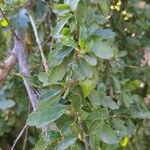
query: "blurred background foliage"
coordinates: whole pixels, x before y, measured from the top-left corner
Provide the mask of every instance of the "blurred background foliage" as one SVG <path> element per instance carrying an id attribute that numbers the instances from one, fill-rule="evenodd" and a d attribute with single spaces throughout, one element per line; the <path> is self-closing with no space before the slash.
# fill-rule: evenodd
<path id="1" fill-rule="evenodd" d="M 89 22 L 93 22 L 90 29 L 95 28 L 98 23 L 102 28 L 96 34 L 115 43 L 119 50 L 119 56 L 117 61 L 111 62 L 111 68 L 109 63 L 105 62 L 102 80 L 105 81 L 105 86 L 109 85 L 109 80 L 107 81 L 108 76 L 110 73 L 113 80 L 113 87 L 115 91 L 117 91 L 114 99 L 119 99 L 119 93 L 123 84 L 123 90 L 121 94 L 124 98 L 124 102 L 127 108 L 131 101 L 133 106 L 132 109 L 136 110 L 135 117 L 131 121 L 128 117 L 128 122 L 126 122 L 131 134 L 130 138 L 124 139 L 123 147 L 120 147 L 102 143 L 101 146 L 102 150 L 124 149 L 139 150 L 148 150 L 150 147 L 150 102 L 150 53 L 150 1 L 148 0 L 143 1 L 139 0 L 108 0 L 108 5 L 105 7 L 103 3 L 101 9 L 103 13 L 99 12 L 99 7 L 97 4 L 97 0 L 85 0 L 88 5 L 87 18 L 85 24 L 87 27 Z M 42 70 L 40 56 L 34 37 L 28 18 L 24 12 L 29 11 L 33 16 L 36 22 L 40 38 L 46 57 L 48 56 L 53 47 L 52 29 L 53 29 L 57 22 L 59 17 L 56 15 L 69 11 L 66 9 L 61 11 L 54 7 L 57 4 L 63 4 L 64 0 L 0 0 L 0 6 L 4 11 L 9 21 L 9 23 L 16 27 L 18 30 L 25 31 L 25 41 L 32 79 L 36 88 L 41 88 L 42 92 L 41 80 L 43 82 L 42 76 L 38 81 L 38 75 Z M 17 64 L 7 79 L 7 81 L 0 88 L 0 149 L 5 150 L 9 150 L 13 143 L 13 142 L 25 123 L 29 112 L 30 112 L 30 107 L 25 89 L 21 79 L 17 74 L 19 70 Z M 9 26 L 4 22 L 2 14 L 0 12 L 0 60 L 2 60 L 7 56 L 8 56 L 13 46 L 12 35 Z M 33 149 L 39 138 L 39 131 L 34 128 L 30 128 L 28 133 L 26 149 Z M 77 38 L 73 20 L 63 30 L 64 34 L 68 34 L 73 31 L 74 38 Z M 24 142 L 24 135 L 17 144 L 16 149 L 21 149 Z M 122 111 L 125 111 L 123 118 L 126 117 L 126 113 L 130 110 L 122 107 Z M 113 119 L 110 121 L 113 122 L 116 127 L 120 125 L 114 123 L 120 121 Z M 83 10 L 80 15 L 82 21 L 85 12 Z M 102 31 L 107 28 L 109 30 Z M 79 47 L 82 47 L 81 42 Z"/>

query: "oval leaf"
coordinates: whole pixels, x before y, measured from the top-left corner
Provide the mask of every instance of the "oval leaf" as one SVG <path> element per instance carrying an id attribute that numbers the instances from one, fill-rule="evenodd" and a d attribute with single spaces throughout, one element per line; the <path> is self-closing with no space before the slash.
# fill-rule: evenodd
<path id="1" fill-rule="evenodd" d="M 93 44 L 92 50 L 95 54 L 97 56 L 103 59 L 111 59 L 113 56 L 113 50 L 109 44 L 105 42 L 99 40 L 97 41 Z"/>
<path id="2" fill-rule="evenodd" d="M 99 130 L 97 130 L 96 135 L 96 136 L 100 138 L 100 140 L 108 144 L 113 144 L 118 142 L 117 139 L 116 135 L 114 131 L 111 127 L 106 124 L 105 124 L 102 126 L 104 127 Z"/>
<path id="3" fill-rule="evenodd" d="M 66 16 L 61 19 L 54 28 L 51 34 L 53 37 L 57 38 L 57 37 L 64 26 L 67 22 L 68 20 L 71 16 L 70 14 Z"/>
<path id="4" fill-rule="evenodd" d="M 63 115 L 65 113 L 67 106 L 60 104 L 57 103 L 53 104 L 49 106 L 46 107 L 46 108 L 35 111 L 37 112 L 32 112 L 28 117 L 27 121 L 27 125 L 32 126 L 37 126 L 35 127 L 39 128 L 45 125 L 49 124 L 53 122 Z"/>
<path id="5" fill-rule="evenodd" d="M 76 141 L 77 140 L 76 137 L 73 136 L 71 137 L 72 136 L 68 137 L 62 140 L 58 145 L 57 149 L 60 150 L 67 150 L 65 149 L 69 148 L 69 146 L 73 145 Z"/>

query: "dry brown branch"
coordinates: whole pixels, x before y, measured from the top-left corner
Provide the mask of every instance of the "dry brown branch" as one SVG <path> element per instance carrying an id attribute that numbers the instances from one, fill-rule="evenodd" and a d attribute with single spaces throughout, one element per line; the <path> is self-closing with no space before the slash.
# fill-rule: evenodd
<path id="1" fill-rule="evenodd" d="M 7 59 L 3 61 L 5 62 L 0 63 L 0 85 L 5 81 L 9 73 L 12 69 L 16 63 L 17 61 L 15 54 L 15 50 L 13 49 L 9 57 L 8 55 L 8 58 L 5 58 Z"/>
<path id="2" fill-rule="evenodd" d="M 25 52 L 25 48 L 23 40 L 23 36 L 22 34 L 18 34 L 16 35 L 20 38 L 18 40 L 16 37 L 15 41 L 14 46 L 16 56 L 18 61 L 19 67 L 20 72 L 23 77 L 23 81 L 28 94 L 29 99 L 32 105 L 34 111 L 36 110 L 37 102 L 38 95 L 37 94 L 34 90 L 34 88 L 27 82 L 26 77 L 30 77 L 29 66 L 28 68 L 27 60 Z"/>

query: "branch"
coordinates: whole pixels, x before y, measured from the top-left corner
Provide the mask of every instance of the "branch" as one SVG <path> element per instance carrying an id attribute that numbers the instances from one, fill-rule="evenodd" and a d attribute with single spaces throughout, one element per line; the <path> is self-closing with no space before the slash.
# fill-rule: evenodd
<path id="1" fill-rule="evenodd" d="M 40 41 L 37 30 L 36 26 L 31 15 L 29 14 L 28 14 L 32 27 L 35 35 L 36 41 L 38 45 L 40 52 L 43 64 L 45 71 L 47 72 L 49 67 L 48 66 L 47 61 L 44 55 L 41 43 L 40 42 Z"/>
<path id="2" fill-rule="evenodd" d="M 86 132 L 88 131 L 85 130 L 85 126 L 87 128 L 84 122 L 82 120 L 79 124 L 80 127 L 83 131 L 83 141 L 85 149 L 86 150 L 90 150 L 89 137 L 88 137 Z"/>
<path id="3" fill-rule="evenodd" d="M 29 99 L 32 105 L 34 111 L 36 110 L 37 104 L 37 100 L 38 96 L 37 94 L 32 87 L 33 86 L 30 86 L 28 82 L 27 82 L 25 77 L 29 77 L 30 75 L 29 69 L 28 66 L 26 57 L 25 52 L 23 40 L 23 36 L 21 33 L 20 33 L 16 35 L 20 38 L 16 38 L 14 44 L 15 53 L 18 60 L 19 67 L 20 69 L 20 73 L 21 73 L 23 77 L 23 81 L 28 94 Z M 12 146 L 11 150 L 14 150 L 14 148 L 20 138 L 27 127 L 27 126 L 26 124 L 22 130 L 21 130 L 20 134 L 19 134 L 14 142 L 13 146 Z"/>
<path id="4" fill-rule="evenodd" d="M 7 58 L 6 59 L 4 62 L 0 63 L 0 84 L 2 84 L 6 79 L 9 73 L 12 69 L 16 63 L 17 61 L 15 54 L 15 50 L 13 49 L 9 57 Z"/>
<path id="5" fill-rule="evenodd" d="M 25 125 L 19 134 L 14 142 L 13 146 L 12 146 L 11 150 L 14 150 L 14 148 L 18 141 L 21 137 L 23 133 L 27 127 L 27 125 Z"/>
<path id="6" fill-rule="evenodd" d="M 19 69 L 20 67 L 20 73 L 21 73 L 23 77 L 23 81 L 29 97 L 31 103 L 34 111 L 36 110 L 37 102 L 38 95 L 37 94 L 29 83 L 27 82 L 26 77 L 29 77 L 30 75 L 29 69 L 28 66 L 26 57 L 25 52 L 23 40 L 23 35 L 19 33 L 17 36 L 19 37 L 19 39 L 15 39 L 14 47 L 17 59 L 18 59 Z"/>
<path id="7" fill-rule="evenodd" d="M 28 66 L 26 57 L 25 52 L 23 40 L 23 34 L 19 33 L 16 35 L 20 38 L 16 38 L 15 41 L 14 46 L 16 57 L 17 57 L 20 70 L 20 74 L 21 73 L 23 77 L 23 81 L 28 94 L 29 99 L 32 105 L 34 112 L 36 109 L 37 105 L 37 101 L 38 95 L 32 86 L 27 82 L 26 77 L 29 77 L 30 75 L 29 69 Z M 29 126 L 25 125 L 23 129 L 21 130 L 20 134 L 19 134 L 14 142 L 13 146 L 12 146 L 11 150 L 14 150 L 14 148 L 20 138 L 25 130 Z"/>
<path id="8" fill-rule="evenodd" d="M 27 126 L 25 130 L 25 134 L 23 144 L 22 150 L 26 150 L 26 146 L 28 138 L 29 127 Z M 31 106 L 29 101 L 28 103 L 28 111 L 27 115 L 31 114 L 30 113 Z"/>

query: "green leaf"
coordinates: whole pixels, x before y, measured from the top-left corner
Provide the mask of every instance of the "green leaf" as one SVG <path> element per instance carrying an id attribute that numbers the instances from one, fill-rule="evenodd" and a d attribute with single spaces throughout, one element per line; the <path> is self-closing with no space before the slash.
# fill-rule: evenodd
<path id="1" fill-rule="evenodd" d="M 66 69 L 67 69 L 65 65 L 63 64 L 62 64 L 58 66 L 53 69 L 49 74 L 49 81 L 51 85 L 54 84 L 56 84 L 63 79 L 65 74 L 66 74 Z"/>
<path id="2" fill-rule="evenodd" d="M 91 51 L 92 48 L 94 44 L 93 38 L 92 40 L 87 40 L 85 44 L 85 48 L 84 49 L 86 53 Z"/>
<path id="3" fill-rule="evenodd" d="M 93 76 L 93 70 L 92 69 L 83 58 L 80 58 L 77 63 L 79 67 L 82 71 L 85 77 L 90 78 Z"/>
<path id="4" fill-rule="evenodd" d="M 91 135 L 90 136 L 90 144 L 91 150 L 99 150 L 100 144 L 100 142 L 98 138 L 93 134 Z"/>
<path id="5" fill-rule="evenodd" d="M 0 98 L 0 109 L 4 111 L 5 110 L 14 106 L 15 104 L 16 103 L 12 100 L 1 100 Z"/>
<path id="6" fill-rule="evenodd" d="M 132 118 L 145 119 L 150 119 L 150 112 L 146 112 L 142 111 L 144 112 L 140 111 L 138 112 L 132 112 L 131 115 Z"/>
<path id="7" fill-rule="evenodd" d="M 131 90 L 136 90 L 136 89 L 140 88 L 140 83 L 142 83 L 138 80 L 133 80 L 128 82 L 124 85 L 124 89 L 127 90 L 131 91 L 129 90 L 133 91 Z"/>
<path id="8" fill-rule="evenodd" d="M 97 107 L 98 106 L 102 105 L 102 102 L 100 93 L 94 89 L 93 89 L 89 96 L 89 98 L 91 102 L 91 104 Z"/>
<path id="9" fill-rule="evenodd" d="M 39 101 L 37 108 L 38 110 L 43 109 L 49 105 L 53 104 L 54 103 L 58 102 L 62 99 L 61 98 L 62 93 L 59 94 L 45 101 Z"/>
<path id="10" fill-rule="evenodd" d="M 49 129 L 45 135 L 45 132 L 40 133 L 42 134 L 39 136 L 45 140 L 43 141 L 46 141 L 49 145 L 55 142 L 57 142 L 58 139 L 61 138 L 60 132 L 51 128 L 53 128 L 53 125 L 55 128 L 56 124 L 55 127 L 54 124 L 50 124 L 49 127 L 50 127 L 50 131 Z"/>
<path id="11" fill-rule="evenodd" d="M 80 29 L 79 33 L 80 31 L 79 36 L 79 44 L 81 49 L 84 49 L 85 45 L 85 42 L 87 38 L 87 30 L 85 26 L 83 25 L 80 26 Z"/>
<path id="12" fill-rule="evenodd" d="M 8 25 L 8 21 L 4 18 L 0 20 L 0 26 L 5 27 L 9 26 Z"/>
<path id="13" fill-rule="evenodd" d="M 102 141 L 108 144 L 114 144 L 118 142 L 117 139 L 116 135 L 114 131 L 111 127 L 106 124 L 104 124 L 102 128 L 96 131 L 98 132 L 95 133 L 98 138 Z"/>
<path id="14" fill-rule="evenodd" d="M 88 119 L 87 124 L 87 126 L 89 127 L 89 131 L 88 129 L 90 135 L 94 134 L 98 131 L 97 130 L 101 129 L 104 123 L 104 120 L 100 119 L 98 120 L 93 121 L 95 122 L 90 122 Z"/>
<path id="15" fill-rule="evenodd" d="M 72 124 L 72 120 L 68 121 L 67 123 L 65 122 L 66 123 L 62 126 L 61 131 L 61 135 L 64 137 L 72 136 L 71 126 Z"/>
<path id="16" fill-rule="evenodd" d="M 36 144 L 34 148 L 34 150 L 42 150 L 40 149 L 45 150 L 48 148 L 48 143 L 42 139 L 40 139 Z"/>
<path id="17" fill-rule="evenodd" d="M 113 127 L 116 128 L 121 129 L 124 125 L 125 123 L 126 122 L 117 118 L 113 118 L 112 121 Z"/>
<path id="18" fill-rule="evenodd" d="M 70 31 L 71 33 L 70 28 L 66 27 L 64 27 L 62 31 L 63 35 L 66 36 L 70 36 Z"/>
<path id="19" fill-rule="evenodd" d="M 40 96 L 38 100 L 39 101 L 46 101 L 53 98 L 62 92 L 63 90 L 60 86 L 59 88 L 51 89 L 50 90 L 46 92 L 41 95 Z"/>
<path id="20" fill-rule="evenodd" d="M 58 150 L 64 150 L 68 148 L 69 148 L 69 146 L 73 145 L 76 141 L 77 140 L 76 137 L 72 136 L 71 136 L 69 137 L 68 137 L 64 139 L 58 144 L 57 149 Z"/>
<path id="21" fill-rule="evenodd" d="M 62 48 L 58 49 L 55 49 L 51 52 L 50 52 L 48 60 L 50 66 L 53 67 L 60 65 L 65 58 L 68 57 L 69 57 L 69 56 L 73 50 L 73 48 Z"/>
<path id="22" fill-rule="evenodd" d="M 75 49 L 79 48 L 78 47 L 75 41 L 71 39 L 68 37 L 63 37 L 61 40 L 62 43 L 66 46 L 71 47 Z"/>
<path id="23" fill-rule="evenodd" d="M 48 74 L 45 72 L 40 72 L 38 76 L 39 81 L 45 84 L 49 84 Z"/>
<path id="24" fill-rule="evenodd" d="M 79 36 L 79 40 L 82 40 L 80 39 L 85 40 L 86 40 L 88 35 L 87 34 L 87 30 L 85 25 L 81 25 L 80 27 Z"/>
<path id="25" fill-rule="evenodd" d="M 72 68 L 73 70 L 73 79 L 80 81 L 84 80 L 86 77 L 81 69 L 82 68 L 78 68 L 80 67 L 76 64 L 73 64 Z"/>
<path id="26" fill-rule="evenodd" d="M 97 64 L 97 59 L 93 56 L 89 54 L 85 54 L 85 56 L 84 56 L 87 63 L 91 66 L 96 66 Z"/>
<path id="27" fill-rule="evenodd" d="M 80 84 L 84 97 L 90 96 L 89 95 L 96 86 L 99 79 L 97 72 L 95 70 L 93 77 L 90 79 L 86 78 L 85 80 L 80 82 Z"/>
<path id="28" fill-rule="evenodd" d="M 102 102 L 102 104 L 104 107 L 108 107 L 113 110 L 118 109 L 120 107 L 115 103 L 117 102 L 114 102 L 110 96 L 106 96 L 106 98 L 105 96 Z"/>
<path id="29" fill-rule="evenodd" d="M 69 8 L 71 7 L 67 4 L 58 4 L 54 6 L 54 9 L 61 10 L 71 9 Z"/>
<path id="30" fill-rule="evenodd" d="M 86 78 L 92 78 L 93 74 L 93 70 L 82 57 L 81 59 L 80 57 L 79 61 L 78 59 L 76 64 L 73 64 L 72 68 L 73 70 L 73 77 L 77 80 L 81 81 L 85 79 Z"/>
<path id="31" fill-rule="evenodd" d="M 125 93 L 122 93 L 122 98 L 123 102 L 127 108 L 129 108 L 131 104 L 136 103 L 138 104 L 139 102 L 139 97 L 136 95 L 129 95 Z"/>
<path id="32" fill-rule="evenodd" d="M 61 19 L 61 20 L 57 22 L 57 24 L 54 28 L 51 34 L 54 38 L 57 38 L 60 32 L 64 26 L 67 22 L 68 20 L 71 16 L 71 14 L 69 14 L 67 15 Z"/>
<path id="33" fill-rule="evenodd" d="M 76 137 L 80 136 L 78 135 L 83 133 L 83 132 L 79 124 L 75 122 L 71 124 L 71 130 L 74 136 L 75 135 Z"/>
<path id="34" fill-rule="evenodd" d="M 69 5 L 70 5 L 70 6 L 73 11 L 77 9 L 78 4 L 80 0 L 64 0 L 64 4 L 65 3 Z"/>
<path id="35" fill-rule="evenodd" d="M 116 131 L 118 140 L 121 140 L 124 136 L 128 135 L 128 131 L 125 125 L 124 126 L 125 122 L 122 120 L 117 118 L 113 118 L 112 121 L 113 127 Z"/>
<path id="36" fill-rule="evenodd" d="M 117 93 L 120 93 L 121 91 L 121 85 L 118 79 L 119 78 L 117 78 L 114 76 L 112 76 L 115 89 L 116 94 Z"/>
<path id="37" fill-rule="evenodd" d="M 42 19 L 45 13 L 47 13 L 47 12 L 49 8 L 45 2 L 40 0 L 36 0 L 35 6 L 35 10 L 33 11 L 35 11 L 36 19 Z"/>
<path id="38" fill-rule="evenodd" d="M 106 18 L 109 14 L 109 6 L 107 0 L 98 0 L 98 2 L 102 11 L 103 14 Z"/>
<path id="39" fill-rule="evenodd" d="M 80 112 L 81 107 L 82 103 L 82 98 L 80 93 L 76 93 L 76 90 L 75 93 L 71 96 L 70 100 L 71 98 L 71 105 L 72 111 L 76 112 L 74 113 Z"/>
<path id="40" fill-rule="evenodd" d="M 95 31 L 94 34 L 95 35 L 102 37 L 104 39 L 111 39 L 115 37 L 115 33 L 110 29 L 99 29 Z"/>
<path id="41" fill-rule="evenodd" d="M 95 54 L 97 56 L 103 59 L 111 59 L 113 56 L 113 50 L 110 45 L 106 42 L 105 42 L 98 40 L 96 41 L 95 41 L 93 45 L 92 50 Z"/>
<path id="42" fill-rule="evenodd" d="M 128 135 L 131 136 L 135 134 L 136 133 L 136 129 L 134 128 L 136 128 L 132 121 L 130 120 L 128 120 L 126 124 L 127 124 Z"/>
<path id="43" fill-rule="evenodd" d="M 89 120 L 93 122 L 97 120 L 102 119 L 103 120 L 108 119 L 109 115 L 108 117 L 108 113 L 107 109 L 103 108 L 100 108 L 93 110 L 89 115 L 87 118 L 87 120 Z"/>
<path id="44" fill-rule="evenodd" d="M 83 150 L 83 145 L 82 144 L 78 142 L 77 144 L 77 142 L 75 143 L 74 144 L 70 146 L 70 150 Z"/>
<path id="45" fill-rule="evenodd" d="M 104 82 L 100 82 L 102 83 L 98 84 L 97 89 L 100 93 L 105 93 L 106 91 L 106 84 L 105 86 Z"/>
<path id="46" fill-rule="evenodd" d="M 67 4 L 56 4 L 53 9 L 53 12 L 56 14 L 62 15 L 67 13 L 71 11 L 70 6 Z"/>
<path id="47" fill-rule="evenodd" d="M 85 0 L 80 0 L 77 7 L 76 14 L 76 18 L 78 27 L 79 27 L 85 22 L 86 16 L 86 10 L 87 12 L 86 7 L 86 5 L 84 1 Z"/>
<path id="48" fill-rule="evenodd" d="M 123 102 L 128 109 L 130 105 L 130 96 L 125 93 L 122 93 L 122 98 Z"/>
<path id="49" fill-rule="evenodd" d="M 51 105 L 49 105 L 46 107 L 42 109 L 35 111 L 37 112 L 31 112 L 33 113 L 29 114 L 27 121 L 27 125 L 32 126 L 37 126 L 35 127 L 40 128 L 45 125 L 49 124 L 53 122 L 63 115 L 65 113 L 67 106 L 61 104 L 55 103 Z"/>

